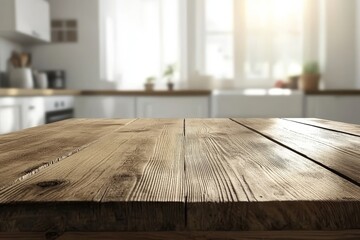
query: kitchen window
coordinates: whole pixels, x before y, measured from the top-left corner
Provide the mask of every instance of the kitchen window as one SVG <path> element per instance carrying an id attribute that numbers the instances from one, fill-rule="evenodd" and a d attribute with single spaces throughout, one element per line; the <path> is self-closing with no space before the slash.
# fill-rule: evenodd
<path id="1" fill-rule="evenodd" d="M 303 60 L 303 8 L 304 0 L 246 0 L 245 7 L 245 38 L 236 40 L 238 41 L 245 40 L 245 57 L 244 70 L 245 80 L 250 81 L 264 81 L 280 79 L 290 75 L 300 73 Z"/>
<path id="2" fill-rule="evenodd" d="M 303 31 L 304 13 L 304 0 L 206 0 L 196 0 L 201 3 L 196 5 L 198 13 L 196 35 L 198 39 L 197 48 L 198 62 L 196 71 L 203 75 L 211 75 L 219 85 L 230 80 L 232 86 L 255 87 L 271 86 L 278 79 L 283 79 L 290 75 L 300 74 L 303 61 L 304 37 Z"/>
<path id="3" fill-rule="evenodd" d="M 176 78 L 183 86 L 205 76 L 208 81 L 217 82 L 217 86 L 227 85 L 243 87 L 271 87 L 276 79 L 285 79 L 288 75 L 300 74 L 303 61 L 304 37 L 303 29 L 304 15 L 304 4 L 307 0 L 157 0 L 103 0 L 102 4 L 108 2 L 113 7 L 108 7 L 106 14 L 102 17 L 105 40 L 103 44 L 103 79 L 116 81 L 123 88 L 142 88 L 146 78 L 150 76 L 154 76 L 161 80 L 156 83 L 164 86 L 166 81 L 162 79 L 162 73 L 168 65 L 175 64 L 178 71 Z"/>
<path id="4" fill-rule="evenodd" d="M 156 78 L 165 85 L 165 81 L 162 77 L 164 70 L 170 65 L 175 65 L 179 68 L 179 43 L 180 39 L 179 34 L 179 0 L 106 0 L 101 1 L 103 34 L 102 49 L 103 53 L 102 60 L 102 74 L 104 79 L 115 82 L 119 88 L 134 89 L 142 88 L 146 78 L 152 77 Z"/>
<path id="5" fill-rule="evenodd" d="M 221 79 L 234 79 L 234 28 L 233 24 L 234 2 L 233 0 L 206 0 L 204 6 L 205 14 L 204 39 L 204 43 L 199 46 L 199 48 L 204 47 L 203 52 L 204 72 L 208 75 Z M 199 30 L 200 34 L 202 32 L 200 28 Z M 199 36 L 200 39 L 203 36 Z"/>

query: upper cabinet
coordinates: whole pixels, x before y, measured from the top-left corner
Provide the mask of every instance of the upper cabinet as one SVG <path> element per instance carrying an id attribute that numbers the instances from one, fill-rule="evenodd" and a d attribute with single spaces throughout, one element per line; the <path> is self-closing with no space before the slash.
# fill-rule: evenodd
<path id="1" fill-rule="evenodd" d="M 50 41 L 50 12 L 49 5 L 48 1 L 44 0 L 0 0 L 0 36 L 8 38 L 15 41 L 25 43 L 48 42 Z"/>

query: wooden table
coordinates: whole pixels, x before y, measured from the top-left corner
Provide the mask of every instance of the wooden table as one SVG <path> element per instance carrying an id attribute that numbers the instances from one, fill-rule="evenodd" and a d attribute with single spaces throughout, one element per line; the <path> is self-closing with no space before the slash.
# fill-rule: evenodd
<path id="1" fill-rule="evenodd" d="M 22 237 L 28 239 L 210 239 L 360 239 L 360 126 L 315 119 L 190 119 L 158 120 L 154 119 L 108 120 L 75 119 L 0 136 L 0 233 L 0 238 Z"/>

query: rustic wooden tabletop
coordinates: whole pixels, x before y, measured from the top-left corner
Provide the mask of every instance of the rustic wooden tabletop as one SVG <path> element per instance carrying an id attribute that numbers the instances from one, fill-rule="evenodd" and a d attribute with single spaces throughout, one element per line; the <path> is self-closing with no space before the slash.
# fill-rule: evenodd
<path id="1" fill-rule="evenodd" d="M 115 232 L 124 239 L 218 239 L 339 239 L 360 239 L 360 126 L 317 119 L 128 119 L 75 119 L 0 136 L 0 233 L 0 238 L 8 238 L 19 233 L 30 232 L 28 239 L 40 237 L 51 239 L 90 239 L 86 232 L 100 232 L 98 236 L 103 239 L 113 239 Z"/>

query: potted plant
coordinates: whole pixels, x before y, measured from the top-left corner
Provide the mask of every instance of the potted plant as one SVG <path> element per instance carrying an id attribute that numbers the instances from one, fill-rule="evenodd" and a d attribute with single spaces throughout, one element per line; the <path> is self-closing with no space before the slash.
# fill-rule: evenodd
<path id="1" fill-rule="evenodd" d="M 175 70 L 175 65 L 168 65 L 166 69 L 163 74 L 163 77 L 167 79 L 167 83 L 168 89 L 169 91 L 173 91 L 174 87 L 173 76 L 174 78 Z"/>
<path id="2" fill-rule="evenodd" d="M 299 84 L 299 88 L 304 91 L 317 91 L 319 88 L 319 84 L 321 77 L 321 76 L 318 63 L 314 61 L 312 62 L 305 63 L 303 69 L 303 73 L 301 77 L 300 78 Z"/>
<path id="3" fill-rule="evenodd" d="M 149 77 L 146 79 L 145 88 L 146 91 L 153 91 L 154 89 L 154 83 L 156 79 L 156 78 L 152 76 L 150 77 Z"/>

